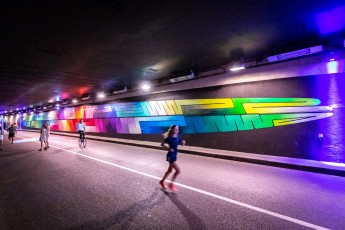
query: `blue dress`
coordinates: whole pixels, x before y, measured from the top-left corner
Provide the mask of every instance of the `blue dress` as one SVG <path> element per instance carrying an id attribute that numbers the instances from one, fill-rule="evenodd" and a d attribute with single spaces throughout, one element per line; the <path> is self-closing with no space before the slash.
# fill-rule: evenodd
<path id="1" fill-rule="evenodd" d="M 180 137 L 176 137 L 168 136 L 163 142 L 163 143 L 167 143 L 172 150 L 173 148 L 173 151 L 169 151 L 167 154 L 167 160 L 170 164 L 174 163 L 177 159 L 178 145 L 181 145 L 182 143 L 182 139 Z"/>

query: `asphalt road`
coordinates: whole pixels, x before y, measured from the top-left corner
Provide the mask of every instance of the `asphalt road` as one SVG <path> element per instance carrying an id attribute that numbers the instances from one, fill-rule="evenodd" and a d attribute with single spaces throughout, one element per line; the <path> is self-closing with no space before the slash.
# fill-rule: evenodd
<path id="1" fill-rule="evenodd" d="M 345 229 L 345 178 L 306 172 L 231 161 L 184 154 L 179 154 L 178 163 L 183 171 L 177 179 L 179 191 L 175 193 L 169 190 L 161 190 L 158 183 L 168 167 L 164 151 L 88 140 L 87 149 L 79 149 L 76 138 L 50 135 L 51 149 L 39 153 L 38 133 L 19 132 L 13 146 L 5 139 L 4 151 L 0 153 L 0 229 L 175 229 L 331 229 Z"/>

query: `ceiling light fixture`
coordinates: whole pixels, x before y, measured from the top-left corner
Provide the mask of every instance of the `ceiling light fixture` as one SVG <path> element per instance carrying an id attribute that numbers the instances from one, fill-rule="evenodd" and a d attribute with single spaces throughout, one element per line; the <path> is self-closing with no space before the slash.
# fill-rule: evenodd
<path id="1" fill-rule="evenodd" d="M 146 82 L 142 84 L 141 87 L 142 90 L 147 91 L 151 89 L 151 87 L 149 83 Z"/>
<path id="2" fill-rule="evenodd" d="M 73 99 L 72 102 L 73 103 L 77 103 L 79 101 L 77 99 Z"/>
<path id="3" fill-rule="evenodd" d="M 105 96 L 104 92 L 99 92 L 97 96 L 99 98 L 105 98 Z"/>
<path id="4" fill-rule="evenodd" d="M 283 60 L 285 60 L 302 56 L 310 55 L 311 54 L 318 53 L 323 51 L 323 46 L 321 45 L 317 46 L 309 47 L 308 48 L 297 50 L 285 53 L 275 55 L 267 57 L 268 62 L 275 62 Z"/>
<path id="5" fill-rule="evenodd" d="M 230 71 L 237 71 L 245 69 L 245 67 L 243 66 L 237 66 L 239 67 L 234 67 L 230 68 Z"/>

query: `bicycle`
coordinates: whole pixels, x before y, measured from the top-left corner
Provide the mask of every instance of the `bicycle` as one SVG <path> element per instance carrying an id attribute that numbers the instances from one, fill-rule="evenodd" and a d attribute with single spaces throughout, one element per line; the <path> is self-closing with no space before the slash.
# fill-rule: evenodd
<path id="1" fill-rule="evenodd" d="M 86 148 L 87 142 L 86 138 L 85 137 L 85 133 L 81 131 L 79 131 L 81 134 L 79 140 L 78 139 L 79 147 L 82 148 L 82 147 Z"/>

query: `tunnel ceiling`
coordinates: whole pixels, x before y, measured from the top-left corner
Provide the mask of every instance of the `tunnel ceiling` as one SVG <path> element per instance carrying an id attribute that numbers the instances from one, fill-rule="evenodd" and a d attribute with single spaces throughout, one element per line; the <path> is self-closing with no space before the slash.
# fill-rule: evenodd
<path id="1" fill-rule="evenodd" d="M 45 102 L 54 97 L 76 97 L 86 92 L 95 92 L 101 90 L 109 91 L 118 85 L 129 84 L 137 84 L 141 81 L 155 79 L 168 76 L 174 72 L 192 69 L 197 70 L 213 66 L 223 65 L 238 57 L 261 57 L 267 55 L 318 44 L 327 40 L 333 40 L 344 35 L 344 25 L 345 5 L 343 1 L 308 0 L 276 1 L 238 0 L 210 1 L 142 1 L 122 0 L 33 1 L 3 0 L 0 6 L 0 31 L 1 35 L 0 68 L 1 79 L 0 102 L 0 110 L 10 110 L 18 107 Z"/>

